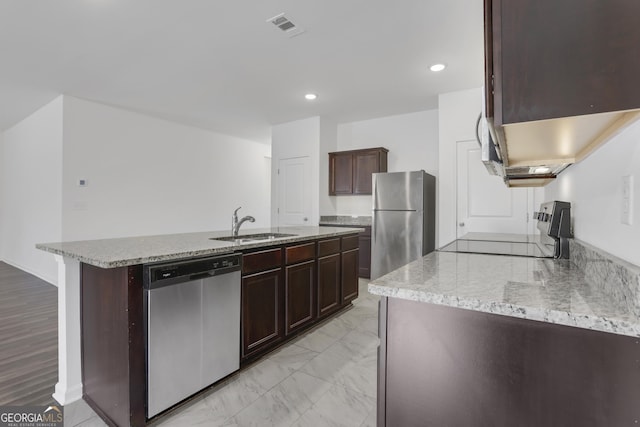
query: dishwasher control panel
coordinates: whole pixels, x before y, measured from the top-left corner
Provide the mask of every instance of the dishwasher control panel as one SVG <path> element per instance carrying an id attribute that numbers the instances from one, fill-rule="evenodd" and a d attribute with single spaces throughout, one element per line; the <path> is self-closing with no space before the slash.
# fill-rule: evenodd
<path id="1" fill-rule="evenodd" d="M 240 270 L 241 266 L 241 254 L 233 254 L 229 255 L 191 259 L 183 261 L 173 261 L 143 265 L 143 281 L 145 289 L 149 289 L 167 286 L 186 279 L 197 280 L 195 279 L 210 277 L 235 271 Z"/>

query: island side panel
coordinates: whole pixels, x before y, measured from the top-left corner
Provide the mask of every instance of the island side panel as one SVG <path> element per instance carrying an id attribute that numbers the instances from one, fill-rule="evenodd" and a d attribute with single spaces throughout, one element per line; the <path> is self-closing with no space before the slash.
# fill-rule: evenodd
<path id="1" fill-rule="evenodd" d="M 474 425 L 507 426 L 577 425 L 584 426 L 619 425 L 635 425 L 640 419 L 640 343 L 638 338 L 417 302 L 388 298 L 386 333 L 386 357 L 382 359 L 385 388 L 379 396 L 379 403 L 385 407 L 377 413 L 385 417 L 377 421 L 379 426 L 414 426 L 431 425 L 464 426 Z"/>
<path id="2" fill-rule="evenodd" d="M 141 280 L 142 272 L 140 266 L 105 269 L 86 264 L 81 264 L 81 307 L 83 398 L 108 424 L 120 426 L 145 426 L 144 405 L 144 342 L 142 318 L 142 291 Z"/>
<path id="3" fill-rule="evenodd" d="M 146 348 L 144 314 L 143 287 L 143 269 L 141 264 L 127 267 L 128 279 L 128 305 L 129 331 L 129 377 L 130 425 L 135 426 L 144 426 L 146 422 Z"/>

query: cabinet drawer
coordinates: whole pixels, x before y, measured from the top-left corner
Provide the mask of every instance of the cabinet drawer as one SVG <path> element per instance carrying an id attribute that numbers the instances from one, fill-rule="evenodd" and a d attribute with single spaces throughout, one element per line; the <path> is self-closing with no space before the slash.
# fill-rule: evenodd
<path id="1" fill-rule="evenodd" d="M 336 239 L 331 239 L 320 241 L 318 243 L 318 256 L 321 257 L 341 252 L 340 251 L 340 238 L 334 238 Z"/>
<path id="2" fill-rule="evenodd" d="M 285 248 L 286 254 L 286 265 L 305 261 L 309 260 L 314 259 L 316 255 L 315 246 L 315 242 L 307 243 L 300 245 L 288 247 Z"/>
<path id="3" fill-rule="evenodd" d="M 345 251 L 359 248 L 359 239 L 358 235 L 354 235 L 354 236 L 343 237 L 342 240 L 342 251 Z"/>
<path id="4" fill-rule="evenodd" d="M 243 259 L 242 274 L 250 274 L 255 272 L 278 268 L 281 267 L 282 261 L 282 251 L 280 247 L 276 249 L 271 249 L 247 254 L 243 254 Z"/>

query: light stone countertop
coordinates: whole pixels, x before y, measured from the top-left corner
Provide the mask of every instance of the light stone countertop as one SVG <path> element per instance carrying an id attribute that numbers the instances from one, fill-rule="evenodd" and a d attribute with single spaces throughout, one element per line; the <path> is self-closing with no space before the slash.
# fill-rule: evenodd
<path id="1" fill-rule="evenodd" d="M 321 216 L 319 223 L 324 226 L 326 225 L 349 226 L 359 227 L 362 226 L 372 226 L 372 216 L 361 216 L 339 215 L 335 216 Z"/>
<path id="2" fill-rule="evenodd" d="M 162 261 L 220 254 L 225 254 L 243 250 L 344 235 L 364 231 L 360 228 L 317 227 L 309 226 L 304 227 L 284 227 L 249 229 L 240 230 L 239 237 L 252 234 L 273 233 L 295 234 L 295 236 L 274 239 L 267 241 L 237 243 L 213 240 L 210 238 L 230 236 L 230 231 L 218 231 L 162 235 L 66 242 L 36 244 L 36 248 L 55 254 L 72 258 L 81 262 L 104 268 L 110 268 Z"/>
<path id="3" fill-rule="evenodd" d="M 386 297 L 392 297 L 539 321 L 583 328 L 636 337 L 640 337 L 640 318 L 628 307 L 618 302 L 604 289 L 569 260 L 539 259 L 535 258 L 447 252 L 432 252 L 426 256 L 371 282 L 368 287 L 370 293 Z"/>

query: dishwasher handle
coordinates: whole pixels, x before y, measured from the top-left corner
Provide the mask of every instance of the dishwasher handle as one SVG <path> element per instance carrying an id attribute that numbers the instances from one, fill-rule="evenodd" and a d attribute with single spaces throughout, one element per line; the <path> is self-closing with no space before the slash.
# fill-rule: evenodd
<path id="1" fill-rule="evenodd" d="M 232 266 L 230 267 L 220 268 L 211 270 L 206 272 L 196 273 L 189 276 L 189 280 L 196 280 L 214 277 L 224 274 L 228 274 L 240 270 L 240 266 Z"/>

